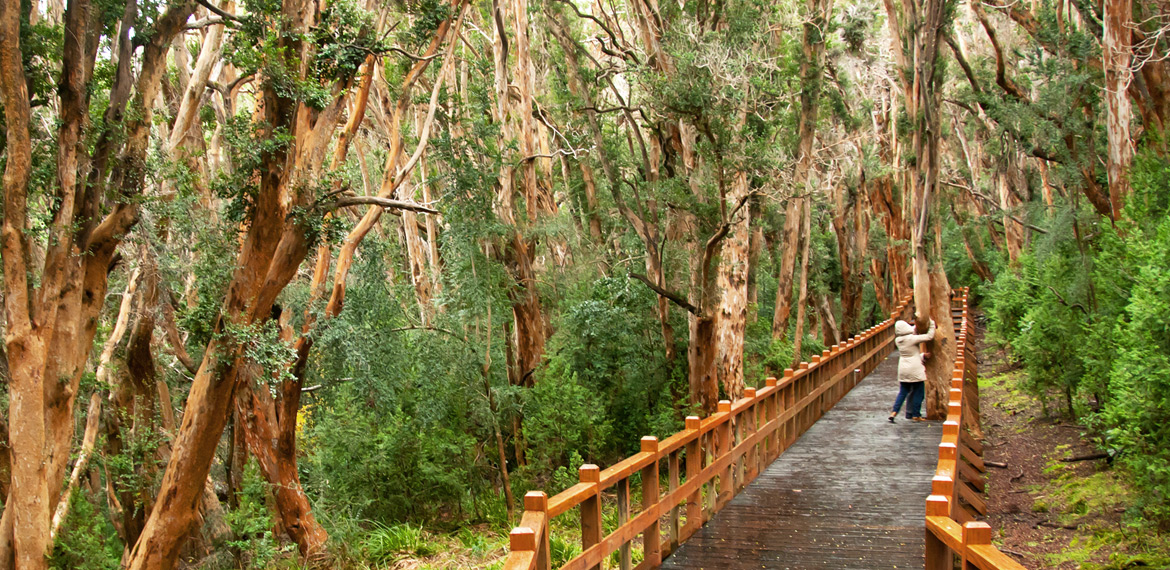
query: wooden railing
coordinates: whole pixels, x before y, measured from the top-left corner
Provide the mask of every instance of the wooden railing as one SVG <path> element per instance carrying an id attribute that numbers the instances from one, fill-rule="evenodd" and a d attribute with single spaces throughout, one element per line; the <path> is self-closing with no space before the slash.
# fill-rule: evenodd
<path id="1" fill-rule="evenodd" d="M 956 330 L 956 362 L 953 370 L 942 439 L 939 445 L 939 459 L 932 483 L 932 493 L 926 500 L 926 570 L 952 570 L 957 560 L 963 570 L 1025 570 L 1022 566 L 991 544 L 992 529 L 988 524 L 974 520 L 977 516 L 986 514 L 987 505 L 980 495 L 985 489 L 983 447 L 974 434 L 980 433 L 979 420 L 977 369 L 974 346 L 969 343 L 970 326 L 967 289 L 957 290 L 952 303 L 952 313 Z"/>
<path id="2" fill-rule="evenodd" d="M 640 452 L 602 471 L 596 465 L 583 465 L 579 472 L 579 483 L 549 499 L 544 492 L 529 492 L 524 499 L 524 511 L 520 525 L 512 530 L 505 570 L 551 570 L 550 531 L 554 518 L 578 510 L 581 553 L 560 567 L 566 570 L 601 570 L 605 560 L 617 552 L 620 570 L 634 569 L 634 544 L 641 535 L 641 569 L 657 568 L 663 559 L 695 533 L 853 387 L 889 355 L 894 337 L 894 319 L 905 312 L 909 298 L 899 304 L 891 319 L 837 345 L 794 369 L 786 369 L 782 379 L 768 378 L 764 389 L 747 388 L 741 400 L 719 402 L 717 412 L 704 419 L 693 416 L 686 418 L 685 429 L 661 441 L 654 437 L 642 437 Z M 631 511 L 631 479 L 636 477 L 641 483 L 641 503 Z M 616 526 L 606 533 L 603 512 L 616 513 Z"/>

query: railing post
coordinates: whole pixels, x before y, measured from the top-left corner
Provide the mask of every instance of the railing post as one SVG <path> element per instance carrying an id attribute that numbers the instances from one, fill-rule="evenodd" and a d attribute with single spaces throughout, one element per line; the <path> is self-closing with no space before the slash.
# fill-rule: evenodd
<path id="1" fill-rule="evenodd" d="M 703 452 L 701 447 L 702 437 L 700 433 L 686 445 L 686 481 L 689 483 L 699 477 L 702 468 Z M 701 484 L 687 499 L 685 534 L 689 535 L 700 527 L 702 523 Z M 698 432 L 701 428 L 701 419 L 696 416 L 688 416 L 685 420 L 685 429 Z"/>
<path id="2" fill-rule="evenodd" d="M 536 560 L 536 570 L 551 570 L 550 545 L 550 539 L 549 535 L 550 523 L 548 516 L 548 497 L 544 491 L 529 491 L 524 498 L 525 512 L 541 512 L 539 534 L 536 538 L 537 555 Z"/>
<path id="3" fill-rule="evenodd" d="M 769 396 L 764 419 L 765 424 L 769 423 L 775 420 L 779 417 L 780 405 L 782 396 L 781 390 L 777 388 L 778 382 L 775 377 L 767 377 L 765 386 L 773 388 Z M 760 469 L 761 473 L 779 454 L 779 446 L 781 427 L 777 423 L 765 439 L 767 443 L 767 454 L 762 457 Z"/>
<path id="4" fill-rule="evenodd" d="M 783 390 L 784 394 L 783 405 L 780 412 L 784 413 L 793 409 L 797 400 L 796 393 L 796 383 L 793 379 L 794 375 L 794 371 L 791 367 L 784 370 L 784 379 L 786 384 Z M 784 437 L 781 450 L 786 449 L 790 446 L 795 439 L 796 424 L 797 420 L 795 414 L 784 423 Z"/>
<path id="5" fill-rule="evenodd" d="M 986 522 L 966 522 L 962 528 L 962 540 L 964 548 L 962 554 L 962 570 L 978 570 L 977 566 L 969 560 L 969 555 L 968 551 L 971 546 L 991 545 L 991 528 Z"/>
<path id="6" fill-rule="evenodd" d="M 925 534 L 925 570 L 953 570 L 953 558 L 946 544 L 927 527 Z M 926 507 L 926 517 L 949 517 L 950 506 L 948 497 L 937 495 L 932 495 L 927 498 Z"/>
<path id="7" fill-rule="evenodd" d="M 821 357 L 821 364 L 818 385 L 818 389 L 831 382 L 834 371 L 831 350 L 823 350 Z M 818 399 L 820 404 L 816 416 L 818 421 L 831 406 L 830 400 L 832 399 L 832 387 L 828 386 L 821 394 Z"/>
<path id="8" fill-rule="evenodd" d="M 762 407 L 756 399 L 757 392 L 755 388 L 748 387 L 744 391 L 744 397 L 750 401 L 749 407 L 741 415 L 746 415 L 741 433 L 741 437 L 744 442 L 754 436 L 758 428 L 758 415 Z M 758 474 L 759 447 L 750 445 L 743 457 L 743 470 L 740 487 L 746 487 Z"/>
<path id="9" fill-rule="evenodd" d="M 513 553 L 536 553 L 537 549 L 537 542 L 535 530 L 525 527 L 516 527 L 511 530 L 509 537 L 509 550 Z"/>
<path id="10" fill-rule="evenodd" d="M 587 550 L 601 541 L 603 531 L 602 520 L 602 499 L 598 488 L 600 480 L 600 470 L 597 465 L 585 464 L 579 468 L 579 482 L 584 483 L 590 483 L 594 485 L 592 495 L 581 503 L 580 509 L 582 544 L 582 552 Z M 590 570 L 601 570 L 601 564 L 591 566 Z"/>
<path id="11" fill-rule="evenodd" d="M 809 370 L 811 366 L 809 362 L 801 362 L 798 369 L 804 373 L 796 380 L 798 387 L 796 394 L 796 399 L 798 403 L 806 397 L 810 393 L 809 389 L 809 385 L 811 374 Z M 796 411 L 796 415 L 799 419 L 796 425 L 796 431 L 794 440 L 804 433 L 809 425 L 808 418 L 808 406 L 805 406 Z"/>
<path id="12" fill-rule="evenodd" d="M 641 439 L 641 452 L 653 454 L 653 460 L 641 470 L 642 486 L 642 497 L 641 512 L 655 509 L 660 498 L 659 487 L 659 443 L 657 438 L 653 436 L 646 436 Z M 643 544 L 644 560 L 651 568 L 659 566 L 661 560 L 660 522 L 656 516 L 643 532 Z"/>
<path id="13" fill-rule="evenodd" d="M 617 522 L 619 528 L 629 522 L 630 516 L 630 486 L 629 477 L 627 476 L 620 479 L 616 484 L 617 514 L 618 521 Z M 620 570 L 631 570 L 632 566 L 632 560 L 631 541 L 625 541 L 620 544 L 619 566 Z"/>
<path id="14" fill-rule="evenodd" d="M 671 505 L 669 514 L 668 529 L 668 543 L 671 551 L 677 548 L 680 541 L 680 508 L 681 502 L 676 502 Z M 680 485 L 680 459 L 681 449 L 676 449 L 668 455 L 668 493 L 672 493 L 677 490 Z"/>
<path id="15" fill-rule="evenodd" d="M 732 420 L 730 416 L 731 402 L 726 400 L 720 400 L 717 409 L 718 413 L 727 413 L 729 417 L 717 428 L 718 438 L 716 462 L 729 455 L 734 446 Z M 734 494 L 734 485 L 732 476 L 734 465 L 730 463 L 719 473 L 720 480 L 715 503 L 716 511 L 720 510 L 725 503 L 729 501 Z"/>

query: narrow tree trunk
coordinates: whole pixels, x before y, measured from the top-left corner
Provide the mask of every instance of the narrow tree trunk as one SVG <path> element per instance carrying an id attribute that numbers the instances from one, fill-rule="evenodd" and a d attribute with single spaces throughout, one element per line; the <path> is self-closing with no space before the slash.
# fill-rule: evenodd
<path id="1" fill-rule="evenodd" d="M 792 283 L 796 268 L 796 260 L 799 253 L 801 240 L 801 225 L 805 199 L 793 195 L 787 202 L 781 241 L 781 257 L 778 276 L 778 285 L 773 318 L 772 333 L 773 339 L 779 339 L 786 336 L 791 313 L 792 301 Z M 799 192 L 804 190 L 801 186 L 797 186 Z"/>
<path id="2" fill-rule="evenodd" d="M 1132 114 L 1131 103 L 1127 91 L 1133 78 L 1131 66 L 1132 53 L 1131 40 L 1131 25 L 1132 9 L 1131 0 L 1103 0 L 1104 28 L 1102 42 L 1102 53 L 1105 76 L 1105 94 L 1106 126 L 1108 149 L 1106 165 L 1109 184 L 1109 199 L 1112 209 L 1112 218 L 1118 219 L 1130 187 L 1128 171 L 1133 158 L 1133 150 L 1130 129 Z"/>
<path id="3" fill-rule="evenodd" d="M 688 344 L 688 358 L 690 390 L 692 403 L 697 404 L 704 414 L 709 415 L 716 411 L 719 398 L 718 389 L 718 379 L 715 373 L 716 354 L 715 341 L 715 322 L 712 316 L 689 314 L 690 340 Z"/>
<path id="4" fill-rule="evenodd" d="M 823 345 L 828 346 L 834 345 L 843 340 L 842 333 L 837 324 L 830 299 L 827 295 L 822 294 L 818 294 L 816 299 L 817 305 L 817 311 L 820 317 L 822 329 Z"/>
<path id="5" fill-rule="evenodd" d="M 785 336 L 788 317 L 791 310 L 791 282 L 796 253 L 795 244 L 808 239 L 808 213 L 811 209 L 812 179 L 814 166 L 813 149 L 815 140 L 820 96 L 822 89 L 825 44 L 824 31 L 828 25 L 832 7 L 832 0 L 805 0 L 802 29 L 802 57 L 800 61 L 801 76 L 800 113 L 798 124 L 798 135 L 797 162 L 794 174 L 794 190 L 801 195 L 800 202 L 795 204 L 791 199 L 787 208 L 783 237 L 784 246 L 773 326 L 773 339 Z M 798 328 L 802 327 L 803 301 L 798 303 Z M 806 271 L 807 261 L 802 259 L 802 283 Z M 805 234 L 801 237 L 798 224 L 803 224 Z M 808 295 L 802 284 L 802 296 Z M 796 346 L 800 344 L 799 331 Z"/>
<path id="6" fill-rule="evenodd" d="M 803 215 L 802 232 L 804 236 L 801 246 L 801 260 L 799 294 L 797 308 L 793 354 L 793 363 L 801 362 L 802 344 L 804 332 L 806 308 L 808 304 L 808 272 L 811 235 L 811 208 L 805 208 Z"/>
<path id="7" fill-rule="evenodd" d="M 247 407 L 238 413 L 244 422 L 244 435 L 249 450 L 272 488 L 276 510 L 284 530 L 297 545 L 301 555 L 311 560 L 323 552 L 328 535 L 316 520 L 311 511 L 311 506 L 300 482 L 297 464 L 295 434 L 296 413 L 299 408 L 300 383 L 286 381 L 287 389 L 282 389 L 279 407 L 272 397 L 266 385 L 251 386 L 261 372 L 256 365 L 249 365 L 249 384 L 240 388 L 244 391 L 240 402 Z"/>
<path id="8" fill-rule="evenodd" d="M 946 418 L 952 372 L 957 355 L 954 329 L 951 320 L 951 289 L 944 270 L 941 263 L 935 263 L 926 277 L 932 304 L 926 311 L 916 311 L 917 314 L 935 314 L 936 331 L 934 340 L 924 344 L 923 349 L 930 352 L 933 356 L 925 362 L 927 378 L 925 400 L 927 418 L 937 420 Z M 919 317 L 919 326 L 924 321 Z"/>
<path id="9" fill-rule="evenodd" d="M 1003 158 L 1005 164 L 996 175 L 999 204 L 1004 231 L 1004 236 L 1010 264 L 1015 267 L 1026 246 L 1027 230 L 1016 218 L 1013 214 L 1022 202 L 1015 190 L 1015 186 L 1027 184 L 1017 162 L 1018 158 L 1013 151 L 1008 151 Z"/>

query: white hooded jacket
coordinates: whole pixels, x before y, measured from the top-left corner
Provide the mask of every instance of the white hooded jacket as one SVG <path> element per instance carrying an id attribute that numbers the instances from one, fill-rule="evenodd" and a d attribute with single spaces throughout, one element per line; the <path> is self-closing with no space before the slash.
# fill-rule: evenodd
<path id="1" fill-rule="evenodd" d="M 914 326 L 903 320 L 898 320 L 895 324 L 895 344 L 899 352 L 898 381 L 903 382 L 921 382 L 926 380 L 926 373 L 921 351 L 920 344 L 933 339 L 935 335 L 935 323 L 932 319 L 928 332 L 920 335 L 913 334 Z"/>

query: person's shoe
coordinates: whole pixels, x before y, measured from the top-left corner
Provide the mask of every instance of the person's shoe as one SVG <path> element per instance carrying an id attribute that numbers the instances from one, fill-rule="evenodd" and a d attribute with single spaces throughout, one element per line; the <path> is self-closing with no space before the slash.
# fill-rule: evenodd
<path id="1" fill-rule="evenodd" d="M 893 424 L 896 420 L 897 412 L 891 412 L 891 413 L 888 418 L 889 423 Z"/>
<path id="2" fill-rule="evenodd" d="M 921 417 L 914 417 L 909 419 L 911 419 L 911 421 L 918 422 L 925 422 L 926 420 L 925 418 Z"/>

